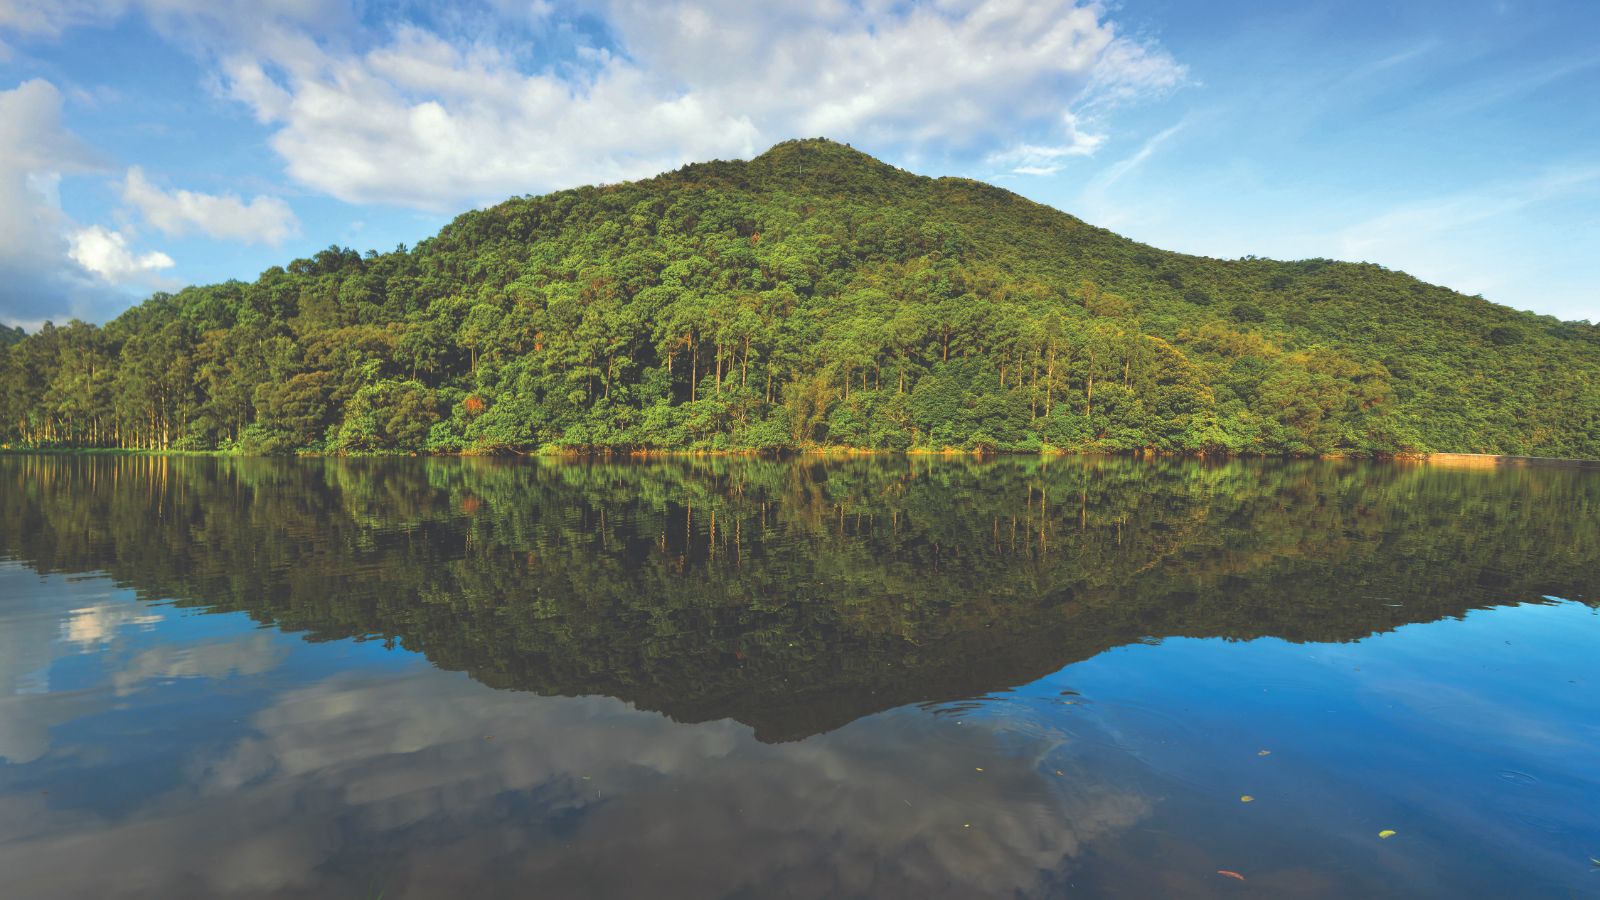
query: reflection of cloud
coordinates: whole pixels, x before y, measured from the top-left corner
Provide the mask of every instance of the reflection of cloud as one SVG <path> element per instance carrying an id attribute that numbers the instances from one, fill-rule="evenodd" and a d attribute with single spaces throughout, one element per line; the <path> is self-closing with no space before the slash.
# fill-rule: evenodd
<path id="1" fill-rule="evenodd" d="M 127 627 L 149 627 L 161 621 L 162 615 L 147 612 L 144 607 L 127 603 L 107 603 L 94 606 L 72 609 L 61 625 L 61 639 L 85 651 L 92 650 L 110 643 L 120 629 Z"/>
<path id="2" fill-rule="evenodd" d="M 260 633 L 248 638 L 204 643 L 190 646 L 164 645 L 139 653 L 112 678 L 118 695 L 127 694 L 143 682 L 151 680 L 196 677 L 218 679 L 235 675 L 256 675 L 270 670 L 278 665 L 287 654 L 287 649 L 269 634 Z M 159 616 L 147 617 L 159 622 Z"/>
<path id="3" fill-rule="evenodd" d="M 31 762 L 43 756 L 49 748 L 49 734 L 53 728 L 81 717 L 102 711 L 106 703 L 89 692 L 77 691 L 47 694 L 0 696 L 0 762 L 18 764 Z"/>
<path id="4" fill-rule="evenodd" d="M 99 660 L 116 663 L 118 639 L 130 628 L 150 628 L 164 619 L 126 591 L 108 592 L 108 581 L 96 579 L 41 578 L 20 566 L 0 565 L 0 596 L 7 600 L 0 612 L 0 761 L 18 765 L 41 759 L 50 749 L 50 731 L 60 725 L 106 711 L 118 696 L 126 696 L 152 680 L 191 677 L 218 678 L 262 673 L 277 665 L 287 651 L 266 632 L 236 639 L 189 644 L 164 644 L 133 656 L 126 666 L 108 675 L 115 692 L 98 685 L 65 691 L 50 683 L 50 671 L 57 658 L 74 650 L 96 653 Z"/>
<path id="5" fill-rule="evenodd" d="M 1037 762 L 1055 739 L 1007 733 L 1004 756 L 995 752 L 1001 736 L 981 726 L 952 729 L 917 711 L 891 712 L 806 741 L 775 746 L 759 744 L 745 727 L 726 721 L 686 727 L 607 698 L 547 698 L 488 690 L 459 675 L 428 671 L 411 678 L 371 681 L 341 677 L 286 694 L 252 721 L 256 732 L 217 759 L 194 759 L 187 785 L 114 822 L 66 811 L 0 814 L 0 867 L 25 895 L 48 884 L 53 897 L 96 897 L 111 894 L 227 896 L 310 890 L 322 895 L 465 896 L 502 892 L 507 884 L 537 886 L 541 896 L 670 896 L 773 895 L 974 896 L 1034 890 L 1043 874 L 1067 867 L 1085 842 L 1131 824 L 1145 813 L 1145 803 L 1092 782 L 1041 776 Z"/>
<path id="6" fill-rule="evenodd" d="M 83 692 L 46 693 L 48 668 L 63 649 L 58 640 L 69 630 L 62 618 L 63 608 L 106 599 L 104 583 L 76 582 L 58 579 L 47 582 L 18 565 L 0 565 L 0 594 L 6 601 L 0 616 L 0 760 L 16 763 L 29 762 L 43 755 L 48 748 L 50 728 L 96 709 Z"/>

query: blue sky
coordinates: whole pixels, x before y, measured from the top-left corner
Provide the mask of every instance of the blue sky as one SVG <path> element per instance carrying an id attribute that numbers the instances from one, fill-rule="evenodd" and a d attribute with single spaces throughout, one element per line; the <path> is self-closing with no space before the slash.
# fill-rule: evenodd
<path id="1" fill-rule="evenodd" d="M 1159 247 L 1218 256 L 1328 257 L 1376 262 L 1512 306 L 1575 320 L 1600 318 L 1600 4 L 1585 0 L 1325 3 L 1035 0 L 590 0 L 440 4 L 351 0 L 0 0 L 0 320 L 31 327 L 46 319 L 103 321 L 155 290 L 243 277 L 333 244 L 385 250 L 429 236 L 458 212 L 516 195 L 642 176 L 698 159 L 749 157 L 788 137 L 831 136 L 922 174 L 980 177 Z"/>

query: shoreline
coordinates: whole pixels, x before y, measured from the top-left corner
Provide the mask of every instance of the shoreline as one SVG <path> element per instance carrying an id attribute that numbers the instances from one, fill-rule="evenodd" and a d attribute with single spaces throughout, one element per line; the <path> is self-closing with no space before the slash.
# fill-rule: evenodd
<path id="1" fill-rule="evenodd" d="M 434 457 L 446 458 L 649 459 L 716 457 L 756 457 L 760 458 L 881 456 L 973 458 L 1032 456 L 1054 457 L 1075 456 L 1118 456 L 1136 458 L 1163 458 L 1182 457 L 1206 460 L 1257 459 L 1400 462 L 1455 468 L 1490 469 L 1517 468 L 1559 468 L 1600 469 L 1600 459 L 1566 458 L 1454 452 L 1414 453 L 1374 456 L 1339 453 L 1312 454 L 1214 453 L 1145 450 L 1125 451 L 1075 450 L 1048 448 L 1037 450 L 961 450 L 953 448 L 892 450 L 851 447 L 820 447 L 772 450 L 750 449 L 703 450 L 687 449 L 636 449 L 630 450 L 549 448 L 532 451 L 482 452 L 445 452 L 399 451 L 353 454 L 310 452 L 287 454 L 253 455 L 230 450 L 166 450 L 110 448 L 38 448 L 0 447 L 0 456 L 101 456 L 290 458 L 369 459 Z"/>
<path id="2" fill-rule="evenodd" d="M 1600 469 L 1600 460 L 1590 459 L 1523 456 L 1490 454 L 1456 453 L 1435 453 L 1421 457 L 1418 461 L 1431 465 L 1458 468 L 1477 468 L 1488 469 L 1511 468 L 1561 468 Z"/>

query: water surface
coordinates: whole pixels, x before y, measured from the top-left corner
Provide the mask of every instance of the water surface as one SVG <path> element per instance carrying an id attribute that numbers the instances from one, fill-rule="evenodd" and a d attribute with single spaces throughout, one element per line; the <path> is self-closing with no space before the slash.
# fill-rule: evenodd
<path id="1" fill-rule="evenodd" d="M 1555 469 L 1459 471 L 1407 465 L 1028 459 L 703 460 L 645 463 L 461 460 L 380 461 L 0 457 L 0 894 L 22 897 L 1316 897 L 1600 896 L 1600 472 Z"/>

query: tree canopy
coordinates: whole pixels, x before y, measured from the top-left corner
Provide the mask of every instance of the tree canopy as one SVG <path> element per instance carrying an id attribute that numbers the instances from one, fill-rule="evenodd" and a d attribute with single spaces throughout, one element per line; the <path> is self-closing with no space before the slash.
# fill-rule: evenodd
<path id="1" fill-rule="evenodd" d="M 886 449 L 1131 450 L 1292 454 L 1450 451 L 1600 458 L 1600 327 L 1519 312 L 1366 263 L 1212 259 L 1159 251 L 981 182 L 918 177 L 826 140 L 784 142 L 751 161 L 700 163 L 644 181 L 523 197 L 464 214 L 419 246 L 365 254 L 335 246 L 256 278 L 157 294 L 106 325 L 48 325 L 12 346 L 0 335 L 0 441 L 13 446 L 236 450 L 245 453 L 528 452 L 540 449 L 785 449 L 838 446 Z"/>

